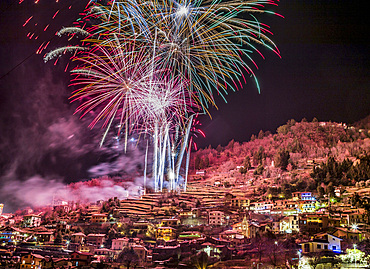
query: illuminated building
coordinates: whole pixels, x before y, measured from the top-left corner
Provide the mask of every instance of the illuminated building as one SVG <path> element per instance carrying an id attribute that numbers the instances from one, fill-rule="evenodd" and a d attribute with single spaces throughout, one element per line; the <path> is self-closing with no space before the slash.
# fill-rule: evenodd
<path id="1" fill-rule="evenodd" d="M 308 214 L 300 216 L 299 222 L 299 226 L 300 232 L 307 232 L 311 234 L 317 233 L 327 229 L 328 225 L 328 217 L 327 215 L 319 214 Z"/>
<path id="2" fill-rule="evenodd" d="M 5 227 L 0 230 L 0 241 L 3 242 L 10 242 L 17 243 L 22 241 L 28 237 L 29 236 L 28 232 L 22 230 L 14 227 Z"/>
<path id="3" fill-rule="evenodd" d="M 20 263 L 21 263 L 20 268 L 23 269 L 37 269 L 42 268 L 42 261 L 44 258 L 43 256 L 36 254 L 31 254 L 28 254 L 21 256 Z"/>
<path id="4" fill-rule="evenodd" d="M 327 233 L 318 233 L 320 234 L 315 234 L 314 237 L 315 239 L 319 239 L 326 240 L 328 243 L 328 249 L 333 251 L 334 252 L 341 253 L 341 242 L 343 239 Z"/>
<path id="5" fill-rule="evenodd" d="M 341 227 L 335 227 L 336 231 L 332 234 L 343 239 L 346 239 L 348 243 L 353 244 L 361 242 L 364 238 L 364 236 L 362 232 L 358 230 L 353 229 Z"/>
<path id="6" fill-rule="evenodd" d="M 157 240 L 161 240 L 167 241 L 172 240 L 176 238 L 176 229 L 175 229 L 171 227 L 159 227 L 157 230 Z"/>
<path id="7" fill-rule="evenodd" d="M 2 215 L 4 204 L 1 204 L 0 202 L 0 215 Z"/>
<path id="8" fill-rule="evenodd" d="M 39 233 L 35 233 L 35 235 L 37 239 L 38 242 L 50 242 L 54 241 L 54 232 L 37 232 Z"/>
<path id="9" fill-rule="evenodd" d="M 299 223 L 298 216 L 296 215 L 291 215 L 284 217 L 280 222 L 280 232 L 282 233 L 286 233 L 299 232 Z"/>
<path id="10" fill-rule="evenodd" d="M 163 219 L 161 222 L 160 227 L 176 227 L 181 224 L 180 220 L 176 219 Z"/>
<path id="11" fill-rule="evenodd" d="M 316 201 L 315 197 L 314 196 L 313 197 L 311 192 L 293 192 L 292 195 L 292 199 L 294 200 L 311 201 Z"/>
<path id="12" fill-rule="evenodd" d="M 318 252 L 325 251 L 329 249 L 329 244 L 327 240 L 319 239 L 313 239 L 315 240 L 303 242 L 299 244 L 301 246 L 302 252 L 302 253 L 307 254 L 305 253 Z"/>
<path id="13" fill-rule="evenodd" d="M 23 218 L 23 223 L 24 227 L 39 227 L 41 223 L 41 216 L 37 215 L 29 214 L 31 215 L 25 215 Z"/>

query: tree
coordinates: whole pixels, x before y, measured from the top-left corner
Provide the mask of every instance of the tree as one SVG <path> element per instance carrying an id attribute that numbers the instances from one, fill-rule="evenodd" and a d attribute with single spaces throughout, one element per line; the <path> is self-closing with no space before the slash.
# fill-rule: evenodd
<path id="1" fill-rule="evenodd" d="M 266 155 L 263 147 L 261 145 L 258 150 L 254 155 L 253 153 L 253 159 L 254 163 L 256 163 L 258 165 L 263 163 L 263 161 L 266 157 Z"/>
<path id="2" fill-rule="evenodd" d="M 289 163 L 290 158 L 290 154 L 287 150 L 280 148 L 274 156 L 274 159 L 275 167 L 278 167 L 285 171 Z"/>
<path id="3" fill-rule="evenodd" d="M 323 187 L 319 185 L 317 188 L 318 197 L 321 198 L 323 197 L 325 192 L 324 193 L 324 188 Z"/>
<path id="4" fill-rule="evenodd" d="M 334 187 L 332 182 L 330 182 L 327 187 L 327 191 L 326 189 L 327 194 L 329 197 L 333 197 L 335 196 Z"/>
<path id="5" fill-rule="evenodd" d="M 126 266 L 127 269 L 129 269 L 131 265 L 132 266 L 135 268 L 139 263 L 140 261 L 139 257 L 132 247 L 130 248 L 126 247 L 121 251 L 116 260 L 116 262 L 121 263 Z"/>
<path id="6" fill-rule="evenodd" d="M 254 172 L 254 175 L 262 175 L 262 174 L 264 170 L 264 168 L 262 164 L 260 164 L 256 169 Z"/>
<path id="7" fill-rule="evenodd" d="M 258 134 L 258 139 L 260 139 L 264 138 L 264 133 L 261 129 Z"/>

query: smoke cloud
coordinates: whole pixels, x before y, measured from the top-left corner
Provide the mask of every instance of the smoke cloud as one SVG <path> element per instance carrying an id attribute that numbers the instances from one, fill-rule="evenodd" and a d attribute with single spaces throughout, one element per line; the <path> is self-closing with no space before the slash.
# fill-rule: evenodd
<path id="1" fill-rule="evenodd" d="M 17 180 L 5 182 L 0 192 L 11 194 L 11 199 L 7 202 L 13 202 L 8 204 L 12 210 L 16 210 L 17 208 L 11 205 L 38 207 L 46 206 L 52 204 L 53 200 L 75 201 L 86 202 L 95 202 L 99 200 L 105 200 L 112 197 L 117 197 L 121 199 L 129 198 L 135 198 L 139 197 L 143 184 L 143 178 L 137 178 L 132 181 L 117 182 L 107 177 L 96 180 L 75 183 L 67 185 L 60 180 L 54 179 L 45 179 L 38 176 L 34 176 L 22 182 Z"/>
<path id="2" fill-rule="evenodd" d="M 22 65 L 17 73 L 11 73 L 7 78 L 12 84 L 4 82 L 1 86 L 7 89 L 6 94 L 2 92 L 0 98 L 1 111 L 0 124 L 1 128 L 0 137 L 0 180 L 0 203 L 5 203 L 4 212 L 10 212 L 25 206 L 38 206 L 50 204 L 54 194 L 60 193 L 62 197 L 92 201 L 116 196 L 122 198 L 132 195 L 136 195 L 141 184 L 139 179 L 143 176 L 145 148 L 135 142 L 130 142 L 126 153 L 119 140 L 115 138 L 114 130 L 108 135 L 103 147 L 99 146 L 103 131 L 98 127 L 91 130 L 88 125 L 94 115 L 90 114 L 82 119 L 73 114 L 77 104 L 70 104 L 68 98 L 73 89 L 68 88 L 67 83 L 69 77 L 60 70 L 53 70 L 52 66 L 32 64 Z M 93 177 L 100 177 L 106 175 L 121 177 L 130 177 L 131 181 L 124 186 L 120 185 L 113 181 L 106 180 L 102 186 L 88 187 L 81 185 L 79 189 L 69 189 L 68 184 L 72 182 L 85 181 Z"/>

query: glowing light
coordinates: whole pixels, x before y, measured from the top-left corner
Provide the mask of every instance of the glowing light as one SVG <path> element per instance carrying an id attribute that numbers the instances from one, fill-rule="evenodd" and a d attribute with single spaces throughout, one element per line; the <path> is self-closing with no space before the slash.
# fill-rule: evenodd
<path id="1" fill-rule="evenodd" d="M 177 12 L 176 14 L 179 16 L 184 16 L 188 14 L 189 10 L 188 8 L 184 6 L 180 6 L 180 7 Z"/>
<path id="2" fill-rule="evenodd" d="M 229 89 L 236 90 L 242 86 L 241 79 L 245 80 L 244 72 L 254 78 L 258 89 L 258 83 L 253 70 L 258 67 L 252 57 L 253 51 L 264 58 L 257 46 L 269 49 L 279 55 L 279 51 L 269 36 L 268 26 L 259 22 L 253 14 L 274 13 L 265 9 L 265 5 L 277 5 L 275 0 L 234 1 L 230 0 L 205 2 L 199 0 L 183 1 L 162 0 L 158 1 L 134 0 L 126 1 L 109 1 L 105 4 L 98 4 L 94 1 L 90 1 L 83 17 L 75 22 L 74 27 L 63 28 L 57 35 L 68 34 L 70 40 L 78 36 L 82 38 L 80 45 L 71 45 L 56 49 L 46 54 L 43 60 L 47 61 L 69 52 L 73 54 L 71 58 L 77 63 L 77 67 L 71 71 L 74 77 L 71 84 L 77 88 L 71 97 L 72 101 L 80 103 L 76 111 L 82 117 L 91 112 L 94 116 L 90 125 L 91 129 L 100 122 L 104 131 L 101 143 L 103 143 L 111 126 L 119 125 L 117 136 L 124 133 L 125 149 L 131 135 L 151 140 L 153 148 L 153 166 L 152 173 L 155 191 L 161 191 L 165 187 L 164 181 L 168 181 L 167 189 L 176 190 L 180 185 L 180 169 L 185 151 L 187 151 L 186 166 L 189 162 L 191 146 L 189 137 L 197 133 L 204 135 L 201 131 L 196 132 L 196 128 L 192 128 L 194 115 L 198 113 L 206 114 L 210 105 L 215 105 L 214 96 L 215 92 L 224 99 Z M 38 54 L 47 47 L 39 46 Z M 59 9 L 53 17 L 57 16 Z"/>

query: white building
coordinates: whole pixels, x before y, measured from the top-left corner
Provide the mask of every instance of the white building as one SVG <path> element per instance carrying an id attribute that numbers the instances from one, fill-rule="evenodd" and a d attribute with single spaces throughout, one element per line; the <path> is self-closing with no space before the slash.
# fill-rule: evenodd
<path id="1" fill-rule="evenodd" d="M 299 223 L 298 216 L 296 215 L 289 215 L 280 220 L 279 226 L 281 234 L 282 233 L 286 233 L 299 232 Z"/>
<path id="2" fill-rule="evenodd" d="M 39 227 L 41 224 L 41 216 L 37 215 L 33 215 L 32 214 L 28 215 L 25 215 L 23 218 L 23 223 L 25 227 Z"/>

